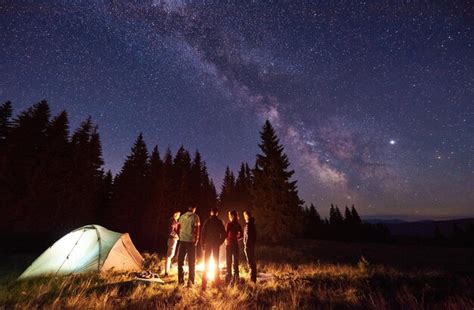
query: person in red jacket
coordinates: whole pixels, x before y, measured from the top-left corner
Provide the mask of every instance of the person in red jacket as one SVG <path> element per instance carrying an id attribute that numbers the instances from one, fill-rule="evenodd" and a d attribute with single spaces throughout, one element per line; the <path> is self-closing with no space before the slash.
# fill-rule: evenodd
<path id="1" fill-rule="evenodd" d="M 239 242 L 243 237 L 243 233 L 242 228 L 238 220 L 238 213 L 234 210 L 228 213 L 229 218 L 230 222 L 227 223 L 226 228 L 226 258 L 227 270 L 226 283 L 230 283 L 237 284 L 239 280 Z"/>

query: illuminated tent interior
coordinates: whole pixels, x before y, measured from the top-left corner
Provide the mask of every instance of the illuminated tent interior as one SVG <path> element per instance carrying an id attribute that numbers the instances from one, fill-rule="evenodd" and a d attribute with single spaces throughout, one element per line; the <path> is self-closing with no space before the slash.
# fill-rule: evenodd
<path id="1" fill-rule="evenodd" d="M 65 235 L 44 252 L 20 275 L 19 279 L 48 275 L 64 275 L 94 271 L 105 271 L 112 270 L 116 271 L 141 270 L 143 263 L 143 258 L 132 242 L 128 233 L 118 233 L 107 229 L 98 225 L 88 225 L 77 229 Z"/>

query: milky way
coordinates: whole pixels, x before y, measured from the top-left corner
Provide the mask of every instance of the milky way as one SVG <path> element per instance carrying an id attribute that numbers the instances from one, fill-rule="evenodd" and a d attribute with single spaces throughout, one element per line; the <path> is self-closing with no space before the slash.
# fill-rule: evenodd
<path id="1" fill-rule="evenodd" d="M 117 1 L 25 2 L 0 3 L 0 101 L 11 100 L 17 112 L 44 98 L 49 101 L 55 113 L 63 109 L 68 110 L 73 128 L 89 115 L 99 125 L 107 168 L 117 173 L 138 133 L 142 131 L 150 147 L 157 144 L 162 151 L 169 146 L 174 150 L 182 144 L 187 148 L 200 150 L 216 183 L 220 184 L 226 164 L 236 169 L 242 161 L 253 162 L 258 149 L 259 131 L 265 119 L 270 119 L 276 128 L 294 169 L 302 198 L 308 203 L 313 202 L 324 215 L 331 202 L 341 205 L 356 204 L 363 214 L 388 214 L 410 217 L 448 217 L 474 214 L 474 56 L 473 40 L 474 13 L 467 3 L 451 2 L 434 4 L 401 2 L 396 5 L 375 3 L 337 2 L 330 6 L 322 3 L 252 4 L 240 2 L 148 1 L 130 3 Z"/>

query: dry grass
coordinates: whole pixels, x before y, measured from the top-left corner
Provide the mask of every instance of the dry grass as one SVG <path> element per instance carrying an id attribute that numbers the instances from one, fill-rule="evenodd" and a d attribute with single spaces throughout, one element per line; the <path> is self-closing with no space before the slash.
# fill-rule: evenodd
<path id="1" fill-rule="evenodd" d="M 41 278 L 24 281 L 14 281 L 20 270 L 13 272 L 0 278 L 0 308 L 20 308 L 25 309 L 46 308 L 50 309 L 71 308 L 123 309 L 127 308 L 140 309 L 285 309 L 344 308 L 377 309 L 392 308 L 417 309 L 433 308 L 446 309 L 474 309 L 474 283 L 472 274 L 457 274 L 435 269 L 409 271 L 379 264 L 372 264 L 368 259 L 359 259 L 358 263 L 317 262 L 313 256 L 290 247 L 261 247 L 258 252 L 261 258 L 259 262 L 260 272 L 274 276 L 255 285 L 247 281 L 248 275 L 242 266 L 242 283 L 236 286 L 216 288 L 210 287 L 202 292 L 200 274 L 197 275 L 197 285 L 191 288 L 177 286 L 175 274 L 164 284 L 145 284 L 131 280 L 131 276 L 127 274 L 91 274 L 75 276 Z M 161 263 L 156 255 L 152 255 L 149 262 L 150 268 L 156 270 Z"/>

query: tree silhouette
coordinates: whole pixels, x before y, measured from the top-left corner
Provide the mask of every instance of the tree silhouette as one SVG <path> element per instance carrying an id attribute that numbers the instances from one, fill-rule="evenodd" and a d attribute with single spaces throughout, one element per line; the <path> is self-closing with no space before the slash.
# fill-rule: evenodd
<path id="1" fill-rule="evenodd" d="M 90 117 L 84 121 L 74 133 L 71 140 L 72 144 L 72 174 L 70 196 L 70 207 L 66 215 L 73 220 L 68 224 L 68 228 L 78 227 L 78 226 L 95 221 L 98 206 L 101 202 L 101 193 L 103 178 L 103 172 L 102 167 L 103 163 L 101 144 L 97 126 L 93 125 Z"/>
<path id="2" fill-rule="evenodd" d="M 129 231 L 133 237 L 139 237 L 139 227 L 143 214 L 143 209 L 148 201 L 147 190 L 149 182 L 148 181 L 149 172 L 148 151 L 142 134 L 139 134 L 121 170 L 114 180 L 114 192 L 112 198 L 112 210 L 111 215 L 112 221 L 109 225 L 115 229 L 121 231 Z"/>
<path id="3" fill-rule="evenodd" d="M 295 172 L 289 169 L 290 163 L 278 138 L 270 122 L 267 120 L 261 133 L 261 142 L 259 145 L 262 153 L 257 155 L 255 167 L 253 171 L 254 181 L 254 197 L 253 204 L 255 216 L 263 239 L 267 238 L 270 242 L 277 242 L 289 239 L 295 236 L 300 232 L 302 216 L 302 201 L 298 195 L 296 181 L 289 181 Z"/>
<path id="4" fill-rule="evenodd" d="M 362 224 L 362 221 L 357 211 L 356 210 L 354 205 L 352 205 L 351 210 L 351 214 L 352 220 L 354 224 L 358 225 Z"/>
<path id="5" fill-rule="evenodd" d="M 50 236 L 59 236 L 70 230 L 86 224 L 98 223 L 114 230 L 130 232 L 139 248 L 162 251 L 166 249 L 167 225 L 172 212 L 185 208 L 189 204 L 196 204 L 200 215 L 208 215 L 210 209 L 216 206 L 217 196 L 214 184 L 208 174 L 206 165 L 197 150 L 192 161 L 187 150 L 180 146 L 174 159 L 168 147 L 162 160 L 157 147 L 148 155 L 147 147 L 141 133 L 137 138 L 119 173 L 114 178 L 110 171 L 104 172 L 100 137 L 97 128 L 89 116 L 70 136 L 67 112 L 63 111 L 51 119 L 49 106 L 46 101 L 41 101 L 12 118 L 13 109 L 10 101 L 0 105 L 0 194 L 2 198 L 0 206 L 0 233 L 12 235 L 24 234 L 46 240 Z"/>
<path id="6" fill-rule="evenodd" d="M 8 214 L 11 227 L 25 232 L 39 229 L 37 218 L 41 213 L 42 209 L 37 198 L 38 192 L 35 187 L 40 181 L 40 172 L 44 167 L 41 156 L 46 147 L 46 131 L 49 125 L 50 109 L 47 101 L 41 101 L 20 114 L 13 120 L 8 143 L 5 177 L 6 179 L 7 194 L 4 198 L 5 203 L 10 206 L 14 206 Z"/>
<path id="7" fill-rule="evenodd" d="M 11 129 L 11 119 L 13 110 L 12 105 L 10 101 L 8 101 L 1 105 L 0 106 L 0 154 L 2 154 L 6 145 L 6 143 L 9 133 Z"/>

